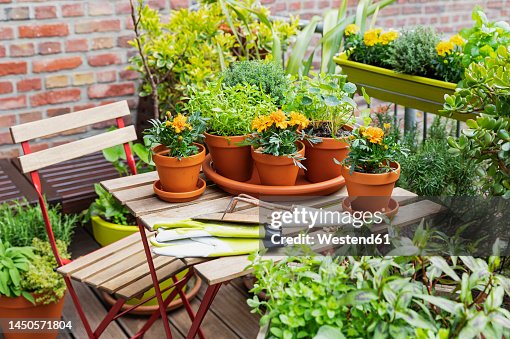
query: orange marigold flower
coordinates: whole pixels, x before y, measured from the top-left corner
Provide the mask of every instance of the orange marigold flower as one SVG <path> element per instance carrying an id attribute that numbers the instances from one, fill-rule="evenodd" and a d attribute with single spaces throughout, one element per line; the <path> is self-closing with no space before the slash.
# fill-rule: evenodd
<path id="1" fill-rule="evenodd" d="M 174 128 L 174 129 L 176 133 L 180 133 L 186 129 L 192 130 L 192 126 L 191 125 L 187 123 L 187 117 L 179 113 L 173 120 L 171 124 L 172 128 Z"/>
<path id="2" fill-rule="evenodd" d="M 260 116 L 255 118 L 252 122 L 252 129 L 255 130 L 260 133 L 264 131 L 271 126 L 273 122 L 272 121 L 270 117 L 266 115 L 267 116 Z"/>
<path id="3" fill-rule="evenodd" d="M 372 143 L 377 144 L 382 144 L 382 140 L 384 135 L 384 131 L 380 128 L 376 127 L 369 127 L 364 131 L 362 133 L 363 137 L 367 139 Z"/>
<path id="4" fill-rule="evenodd" d="M 292 111 L 289 115 L 290 116 L 290 120 L 288 124 L 291 126 L 298 126 L 299 129 L 307 128 L 310 122 L 303 114 L 296 112 Z"/>
<path id="5" fill-rule="evenodd" d="M 277 110 L 269 115 L 270 118 L 277 128 L 284 129 L 286 129 L 288 125 L 287 116 L 282 110 Z"/>

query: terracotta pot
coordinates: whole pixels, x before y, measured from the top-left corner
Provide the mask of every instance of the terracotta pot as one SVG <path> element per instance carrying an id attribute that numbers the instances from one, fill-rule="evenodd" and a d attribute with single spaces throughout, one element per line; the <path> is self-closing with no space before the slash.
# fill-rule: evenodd
<path id="1" fill-rule="evenodd" d="M 245 140 L 246 136 L 229 136 L 231 137 L 216 136 L 205 132 L 205 142 L 211 155 L 215 170 L 224 177 L 237 181 L 246 181 L 251 178 L 253 167 L 253 162 L 250 150 L 250 146 L 237 146 L 237 144 Z"/>
<path id="2" fill-rule="evenodd" d="M 272 186 L 294 186 L 298 175 L 299 169 L 294 163 L 294 159 L 284 156 L 276 156 L 255 152 L 252 147 L 251 153 L 260 178 L 260 184 Z M 305 146 L 302 142 L 298 141 L 298 147 L 300 148 L 298 152 L 301 157 L 304 157 L 305 151 Z"/>
<path id="3" fill-rule="evenodd" d="M 4 296 L 0 296 L 0 318 L 3 318 L 2 326 L 8 326 L 8 324 L 5 320 L 11 319 L 15 320 L 20 319 L 31 319 L 35 318 L 60 321 L 64 304 L 64 297 L 59 302 L 47 304 L 48 305 L 38 304 L 34 305 L 23 297 L 10 298 Z M 18 332 L 7 332 L 9 328 L 3 328 L 3 335 L 5 339 L 52 339 L 56 338 L 58 334 L 58 330 L 28 330 L 22 333 Z"/>
<path id="4" fill-rule="evenodd" d="M 352 198 L 351 203 L 353 210 L 374 212 L 379 211 L 388 207 L 391 195 L 396 182 L 399 178 L 400 174 L 400 165 L 396 162 L 392 164 L 393 171 L 387 173 L 377 174 L 372 174 L 356 172 L 350 174 L 350 170 L 348 167 L 342 166 L 342 174 L 345 179 L 349 197 Z"/>
<path id="5" fill-rule="evenodd" d="M 188 192 L 196 189 L 201 166 L 201 165 L 205 158 L 205 147 L 197 143 L 193 144 L 200 148 L 198 154 L 187 157 L 180 160 L 175 157 L 169 157 L 166 155 L 169 151 L 166 146 L 160 145 L 153 149 L 153 160 L 156 166 L 157 172 L 164 190 L 170 192 Z"/>

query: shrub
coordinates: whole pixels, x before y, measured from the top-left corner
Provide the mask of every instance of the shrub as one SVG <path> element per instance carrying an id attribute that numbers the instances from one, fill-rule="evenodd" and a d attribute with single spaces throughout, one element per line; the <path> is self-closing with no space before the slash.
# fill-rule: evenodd
<path id="1" fill-rule="evenodd" d="M 414 75 L 417 75 L 434 78 L 435 74 L 433 62 L 437 56 L 436 46 L 439 42 L 439 37 L 432 28 L 428 27 L 417 26 L 411 29 L 406 29 L 402 31 L 398 39 L 393 42 L 390 47 L 390 53 L 388 62 L 392 69 L 398 72 Z"/>
<path id="2" fill-rule="evenodd" d="M 289 80 L 286 76 L 284 71 L 281 65 L 275 62 L 268 62 L 257 60 L 253 60 L 249 61 L 242 61 L 233 63 L 229 69 L 223 72 L 222 76 L 224 84 L 229 87 L 233 87 L 239 84 L 244 85 L 248 84 L 253 85 L 261 89 L 266 94 L 276 99 L 276 104 L 280 107 L 285 97 L 285 93 L 289 86 Z"/>

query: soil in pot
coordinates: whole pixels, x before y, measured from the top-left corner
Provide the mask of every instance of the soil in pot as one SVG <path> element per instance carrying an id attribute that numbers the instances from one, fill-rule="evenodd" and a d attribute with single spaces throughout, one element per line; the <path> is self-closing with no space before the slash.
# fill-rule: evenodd
<path id="1" fill-rule="evenodd" d="M 306 160 L 303 161 L 303 165 L 307 168 L 305 175 L 307 180 L 314 183 L 325 181 L 341 176 L 342 171 L 340 165 L 334 161 L 342 162 L 348 154 L 348 144 L 344 138 L 348 136 L 353 128 L 349 126 L 344 126 L 342 130 L 338 131 L 336 138 L 330 137 L 331 133 L 328 129 L 327 125 L 322 125 L 323 127 L 314 131 L 314 135 L 322 139 L 321 143 L 312 144 L 306 140 L 304 141 L 306 150 L 305 154 Z"/>
<path id="2" fill-rule="evenodd" d="M 375 174 L 353 172 L 351 175 L 349 167 L 342 166 L 342 175 L 345 177 L 348 194 L 352 201 L 351 206 L 353 210 L 360 211 L 368 211 L 373 212 L 380 211 L 388 207 L 394 186 L 400 175 L 400 165 L 397 163 L 392 163 L 393 170 L 387 173 Z"/>
<path id="3" fill-rule="evenodd" d="M 175 157 L 168 157 L 169 150 L 165 145 L 159 145 L 153 149 L 153 158 L 163 189 L 169 192 L 188 192 L 196 189 L 201 166 L 205 158 L 205 147 L 197 143 L 193 144 L 200 148 L 198 153 L 180 160 Z"/>
<path id="4" fill-rule="evenodd" d="M 254 162 L 258 172 L 261 184 L 272 186 L 294 186 L 299 172 L 299 167 L 294 164 L 294 159 L 286 156 L 275 156 L 256 152 L 252 147 L 251 151 Z M 305 151 L 305 146 L 302 142 L 298 141 L 299 150 L 298 153 L 300 157 L 304 157 Z"/>
<path id="5" fill-rule="evenodd" d="M 64 298 L 57 302 L 44 305 L 45 304 L 38 304 L 34 305 L 23 297 L 9 298 L 4 296 L 0 296 L 0 318 L 7 319 L 26 319 L 43 318 L 49 320 L 60 321 L 64 304 Z M 3 335 L 5 339 L 52 339 L 56 338 L 58 334 L 58 330 L 27 330 L 27 332 L 19 333 L 18 331 L 14 332 L 8 332 L 8 328 L 2 328 Z M 2 326 L 8 326 L 7 322 L 2 322 Z"/>
<path id="6" fill-rule="evenodd" d="M 218 136 L 207 133 L 205 133 L 205 142 L 211 155 L 215 170 L 223 176 L 230 179 L 243 182 L 249 180 L 252 174 L 253 166 L 253 161 L 251 155 L 251 150 L 250 146 L 238 146 L 239 143 L 244 141 L 247 136 L 232 136 L 228 137 Z"/>

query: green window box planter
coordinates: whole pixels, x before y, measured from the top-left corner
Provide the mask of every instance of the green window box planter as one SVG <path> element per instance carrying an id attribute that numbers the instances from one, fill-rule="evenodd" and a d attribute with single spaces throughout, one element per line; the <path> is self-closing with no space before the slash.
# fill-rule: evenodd
<path id="1" fill-rule="evenodd" d="M 346 53 L 342 53 L 333 59 L 342 69 L 342 73 L 346 74 L 349 80 L 360 87 L 364 87 L 368 95 L 375 98 L 389 102 L 393 102 L 406 107 L 413 108 L 426 112 L 432 113 L 463 121 L 474 118 L 475 114 L 454 114 L 450 115 L 440 113 L 439 110 L 443 108 L 444 98 L 445 94 L 452 95 L 455 91 L 457 84 L 437 80 L 423 77 L 398 73 L 391 70 L 348 60 Z"/>

